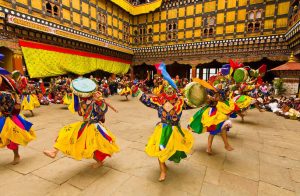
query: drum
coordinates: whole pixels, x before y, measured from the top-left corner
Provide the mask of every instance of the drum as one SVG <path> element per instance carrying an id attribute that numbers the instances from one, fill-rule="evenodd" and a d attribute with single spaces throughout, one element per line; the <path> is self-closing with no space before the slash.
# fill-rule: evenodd
<path id="1" fill-rule="evenodd" d="M 185 88 L 184 89 L 184 94 L 186 99 L 186 103 L 191 107 L 198 107 L 205 103 L 207 98 L 207 94 L 206 90 L 203 86 L 196 82 L 192 82 L 188 84 L 187 84 Z"/>
<path id="2" fill-rule="evenodd" d="M 256 78 L 259 76 L 259 71 L 257 70 L 251 69 L 249 72 L 250 76 Z"/>
<path id="3" fill-rule="evenodd" d="M 21 75 L 20 71 L 16 70 L 11 73 L 13 79 L 16 80 L 21 76 Z"/>
<path id="4" fill-rule="evenodd" d="M 235 82 L 239 83 L 242 82 L 246 81 L 248 77 L 248 71 L 246 69 L 242 68 L 239 68 L 235 70 L 233 78 L 234 78 Z"/>
<path id="5" fill-rule="evenodd" d="M 11 115 L 14 109 L 15 103 L 15 99 L 14 99 L 12 94 L 8 92 L 4 91 L 0 91 L 0 118 L 3 115 Z"/>
<path id="6" fill-rule="evenodd" d="M 94 92 L 95 92 L 97 88 L 97 84 L 92 80 L 87 78 L 78 78 L 74 80 L 71 83 L 70 87 L 74 94 L 80 97 L 84 97 L 83 98 L 87 97 L 91 97 Z"/>
<path id="7" fill-rule="evenodd" d="M 3 75 L 0 75 L 0 86 L 1 90 L 16 91 L 17 91 L 15 87 L 14 81 L 11 79 Z"/>

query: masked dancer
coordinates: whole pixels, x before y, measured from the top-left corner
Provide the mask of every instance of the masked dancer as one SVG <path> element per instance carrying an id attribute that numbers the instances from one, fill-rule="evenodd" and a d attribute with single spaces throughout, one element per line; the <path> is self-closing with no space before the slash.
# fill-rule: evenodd
<path id="1" fill-rule="evenodd" d="M 6 147 L 13 151 L 14 157 L 12 164 L 15 165 L 19 163 L 21 159 L 19 152 L 19 145 L 26 146 L 28 143 L 36 138 L 34 130 L 32 128 L 32 124 L 26 120 L 20 115 L 19 116 L 21 106 L 19 97 L 19 93 L 14 84 L 14 81 L 6 75 L 11 74 L 2 68 L 0 68 L 0 147 Z"/>
<path id="2" fill-rule="evenodd" d="M 163 75 L 165 79 L 163 89 L 159 96 L 149 96 L 144 93 L 140 95 L 140 101 L 146 106 L 157 110 L 160 121 L 156 126 L 154 132 L 151 136 L 145 149 L 146 152 L 149 156 L 158 158 L 160 169 L 160 174 L 159 181 L 163 181 L 166 179 L 167 171 L 166 161 L 169 160 L 178 163 L 183 159 L 187 157 L 187 154 L 191 151 L 194 141 L 192 134 L 187 130 L 181 127 L 180 123 L 180 119 L 182 114 L 182 110 L 191 108 L 186 105 L 183 97 L 177 93 L 177 87 L 175 83 L 166 71 L 165 64 L 161 63 L 158 67 L 158 71 Z"/>
<path id="3" fill-rule="evenodd" d="M 71 86 L 73 93 L 73 102 L 70 106 L 74 108 L 74 110 L 78 112 L 79 115 L 83 117 L 83 121 L 77 122 L 66 126 L 61 129 L 55 143 L 53 150 L 45 150 L 44 154 L 54 159 L 59 151 L 77 160 L 80 160 L 84 158 L 89 159 L 93 158 L 96 162 L 93 166 L 95 168 L 102 166 L 104 159 L 119 151 L 119 148 L 116 144 L 115 137 L 111 132 L 104 124 L 105 120 L 105 115 L 109 107 L 116 111 L 116 110 L 105 101 L 99 91 L 96 91 L 97 87 L 94 81 L 86 78 L 79 78 L 72 81 Z"/>

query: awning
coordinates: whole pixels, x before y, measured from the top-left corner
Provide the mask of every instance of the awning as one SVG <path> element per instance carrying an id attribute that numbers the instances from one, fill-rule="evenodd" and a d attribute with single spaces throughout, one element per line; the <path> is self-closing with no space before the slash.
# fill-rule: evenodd
<path id="1" fill-rule="evenodd" d="M 288 62 L 275 68 L 270 71 L 300 71 L 300 63 L 294 62 Z"/>
<path id="2" fill-rule="evenodd" d="M 128 72 L 131 62 L 123 59 L 93 53 L 85 52 L 77 50 L 70 49 L 34 42 L 22 40 L 18 40 L 20 45 L 23 53 L 29 75 L 32 78 L 39 78 L 62 75 L 69 73 L 73 73 L 79 75 L 86 74 L 98 70 L 102 70 L 110 73 L 119 74 L 124 74 Z"/>
<path id="3" fill-rule="evenodd" d="M 162 4 L 162 0 L 155 0 L 149 3 L 146 3 L 138 5 L 134 5 L 128 2 L 128 0 L 110 0 L 122 8 L 126 11 L 133 15 L 136 15 L 145 14 L 155 10 L 161 6 Z"/>

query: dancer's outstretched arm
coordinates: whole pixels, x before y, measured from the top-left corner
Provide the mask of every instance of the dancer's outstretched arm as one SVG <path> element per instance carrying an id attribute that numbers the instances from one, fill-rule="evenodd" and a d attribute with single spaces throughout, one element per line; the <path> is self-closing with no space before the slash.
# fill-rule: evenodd
<path id="1" fill-rule="evenodd" d="M 148 107 L 155 109 L 158 109 L 161 105 L 159 97 L 155 96 L 149 96 L 144 93 L 142 93 L 139 97 L 139 99 L 142 103 Z"/>

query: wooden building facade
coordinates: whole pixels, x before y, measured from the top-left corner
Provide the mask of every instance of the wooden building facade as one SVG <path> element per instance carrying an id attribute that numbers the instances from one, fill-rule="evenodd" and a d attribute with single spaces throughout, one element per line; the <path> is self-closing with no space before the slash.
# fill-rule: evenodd
<path id="1" fill-rule="evenodd" d="M 131 72 L 140 72 L 145 69 L 153 70 L 148 66 L 162 61 L 166 63 L 170 72 L 175 74 L 178 69 L 183 77 L 200 77 L 205 78 L 217 72 L 218 68 L 232 59 L 257 66 L 266 60 L 271 68 L 278 66 L 287 60 L 292 50 L 297 58 L 300 53 L 300 11 L 299 0 L 212 0 L 208 1 L 200 0 L 155 0 L 148 4 L 137 6 L 131 5 L 125 0 L 118 1 L 110 0 L 0 0 L 0 51 L 8 54 L 7 66 L 11 69 L 23 69 L 22 53 L 18 43 L 19 39 L 32 41 L 120 58 L 132 61 Z M 139 9 L 138 13 L 133 11 Z"/>

